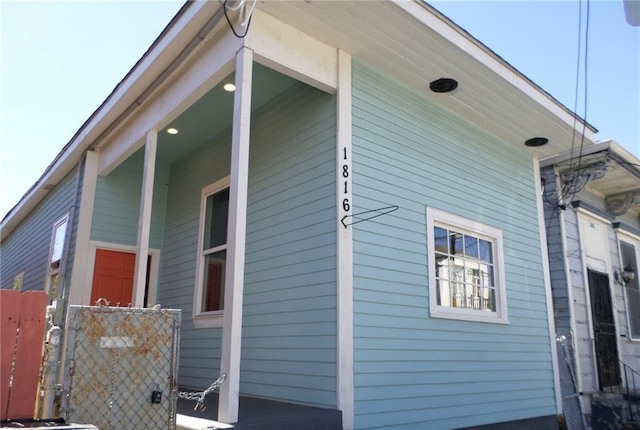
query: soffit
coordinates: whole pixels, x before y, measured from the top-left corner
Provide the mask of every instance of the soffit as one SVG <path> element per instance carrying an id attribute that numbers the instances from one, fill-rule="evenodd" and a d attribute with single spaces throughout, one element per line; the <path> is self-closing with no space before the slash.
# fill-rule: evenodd
<path id="1" fill-rule="evenodd" d="M 613 204 L 617 202 L 621 204 L 626 203 L 632 204 L 627 210 L 636 213 L 640 213 L 640 160 L 614 142 L 606 141 L 592 146 L 581 153 L 579 148 L 575 148 L 573 152 L 558 155 L 541 162 L 542 166 L 554 165 L 564 180 L 570 178 L 574 175 L 592 175 L 583 187 L 590 192 L 604 199 L 608 205 L 607 210 L 617 215 L 622 215 L 615 212 Z"/>
<path id="2" fill-rule="evenodd" d="M 327 44 L 343 50 L 387 74 L 508 143 L 522 146 L 526 139 L 537 136 L 549 137 L 550 143 L 540 148 L 526 148 L 533 156 L 540 158 L 568 150 L 572 137 L 572 115 L 556 101 L 531 83 L 527 78 L 511 69 L 509 78 L 505 79 L 503 71 L 510 67 L 468 35 L 464 34 L 465 42 L 474 44 L 488 52 L 494 61 L 487 65 L 411 15 L 393 2 L 345 1 L 307 1 L 303 2 L 263 2 L 258 4 L 259 9 Z M 429 91 L 429 82 L 441 77 L 451 77 L 459 81 L 459 88 L 450 94 L 435 94 Z M 465 33 L 457 27 L 446 24 L 450 30 Z M 591 137 L 594 130 L 587 128 L 587 135 Z M 544 101 L 540 103 L 532 98 L 531 94 Z"/>

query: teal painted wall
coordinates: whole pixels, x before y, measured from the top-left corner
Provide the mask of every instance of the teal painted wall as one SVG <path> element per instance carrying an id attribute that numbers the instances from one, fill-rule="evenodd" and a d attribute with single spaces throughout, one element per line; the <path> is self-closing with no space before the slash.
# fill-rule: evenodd
<path id="1" fill-rule="evenodd" d="M 137 241 L 139 213 L 144 159 L 144 147 L 135 153 L 108 175 L 103 177 L 98 177 L 96 191 L 91 233 L 91 240 L 118 244 L 135 246 Z M 167 187 L 169 170 L 168 165 L 158 162 L 155 170 L 152 215 L 150 237 L 150 248 L 162 249 L 167 199 Z"/>
<path id="2" fill-rule="evenodd" d="M 356 427 L 360 429 L 435 429 L 458 428 L 555 414 L 554 386 L 537 217 L 532 162 L 525 149 L 510 146 L 439 107 L 433 94 L 419 95 L 355 60 L 353 75 L 353 199 L 355 212 L 397 204 L 401 209 L 388 215 L 354 225 L 354 314 Z M 509 325 L 504 325 L 429 318 L 426 213 L 426 206 L 432 206 L 503 230 Z"/>
<path id="3" fill-rule="evenodd" d="M 335 97 L 300 84 L 252 115 L 243 324 L 241 383 L 241 394 L 331 407 L 335 407 L 336 329 L 335 279 L 336 271 L 334 172 L 335 166 Z M 195 273 L 201 188 L 229 174 L 230 156 L 230 133 L 226 132 L 171 166 L 159 301 L 165 307 L 180 307 L 183 311 L 179 382 L 182 386 L 205 388 L 219 373 L 221 329 L 195 329 L 191 319 Z"/>
<path id="4" fill-rule="evenodd" d="M 53 223 L 65 214 L 70 213 L 67 229 L 67 240 L 66 245 L 67 252 L 66 267 L 59 291 L 66 279 L 70 279 L 75 245 L 75 231 L 76 227 L 74 209 L 76 204 L 77 176 L 78 167 L 76 167 L 59 183 L 17 227 L 8 237 L 2 239 L 0 247 L 1 262 L 0 267 L 0 284 L 3 289 L 13 288 L 14 279 L 20 272 L 25 271 L 22 287 L 22 291 L 33 290 L 43 290 L 45 286 L 48 262 L 53 230 Z"/>

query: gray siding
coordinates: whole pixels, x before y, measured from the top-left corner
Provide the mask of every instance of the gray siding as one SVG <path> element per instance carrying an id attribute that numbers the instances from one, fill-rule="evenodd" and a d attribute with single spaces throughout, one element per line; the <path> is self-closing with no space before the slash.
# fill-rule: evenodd
<path id="1" fill-rule="evenodd" d="M 560 222 L 559 210 L 551 203 L 555 203 L 557 186 L 553 167 L 548 167 L 541 172 L 541 176 L 544 180 L 544 188 L 545 196 L 550 201 L 544 202 L 544 214 L 545 218 L 549 261 L 550 275 L 552 287 L 552 292 L 556 333 L 566 337 L 568 345 L 570 345 L 572 336 L 571 329 L 569 299 L 568 294 L 563 243 Z"/>
<path id="2" fill-rule="evenodd" d="M 25 272 L 22 288 L 23 291 L 32 290 L 44 290 L 47 273 L 47 268 L 53 230 L 53 223 L 66 213 L 70 213 L 69 223 L 67 229 L 67 241 L 65 245 L 68 252 L 65 278 L 70 279 L 73 256 L 75 233 L 74 213 L 78 167 L 76 167 L 60 182 L 20 224 L 8 237 L 3 239 L 0 250 L 1 259 L 0 280 L 1 288 L 13 288 L 14 279 L 21 271 Z"/>
<path id="3" fill-rule="evenodd" d="M 363 64 L 355 62 L 354 78 L 353 195 L 354 213 L 395 204 L 400 207 L 399 211 L 354 226 L 354 312 L 356 427 L 360 429 L 425 429 L 456 428 L 556 414 L 554 388 L 532 163 L 524 149 L 509 146 L 443 110 L 429 100 L 378 74 Z M 427 257 L 426 206 L 433 206 L 499 228 L 503 230 L 509 325 L 489 324 L 429 318 Z"/>
<path id="4" fill-rule="evenodd" d="M 335 199 L 334 194 L 335 134 L 335 99 L 310 87 L 299 85 L 274 102 L 253 114 L 252 120 L 242 353 L 241 390 L 244 394 L 331 407 L 336 405 L 335 390 L 335 332 L 336 328 L 335 285 Z M 171 166 L 166 227 L 160 281 L 159 302 L 166 307 L 180 307 L 183 313 L 179 382 L 183 386 L 206 387 L 219 373 L 221 329 L 195 329 L 191 320 L 196 263 L 200 194 L 203 187 L 229 174 L 230 154 L 230 137 L 228 132 L 201 147 L 185 158 Z"/>

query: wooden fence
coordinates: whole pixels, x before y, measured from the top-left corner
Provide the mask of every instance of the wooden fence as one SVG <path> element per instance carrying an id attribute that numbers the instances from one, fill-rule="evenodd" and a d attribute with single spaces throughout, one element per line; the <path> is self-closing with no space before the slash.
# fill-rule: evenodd
<path id="1" fill-rule="evenodd" d="M 11 419 L 33 419 L 37 394 L 45 330 L 45 315 L 48 302 L 47 294 L 42 291 L 28 291 L 23 293 L 13 290 L 0 290 L 0 346 L 1 356 L 0 379 L 0 415 L 2 420 Z"/>

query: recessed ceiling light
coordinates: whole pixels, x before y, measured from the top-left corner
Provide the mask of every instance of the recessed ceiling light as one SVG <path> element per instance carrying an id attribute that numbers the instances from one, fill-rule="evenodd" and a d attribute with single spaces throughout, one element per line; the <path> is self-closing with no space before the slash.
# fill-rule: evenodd
<path id="1" fill-rule="evenodd" d="M 542 146 L 548 143 L 548 139 L 544 137 L 535 137 L 529 139 L 525 141 L 525 146 L 530 147 L 537 147 Z"/>
<path id="2" fill-rule="evenodd" d="M 165 131 L 169 134 L 174 135 L 178 134 L 178 130 L 176 128 L 170 127 L 172 128 L 169 128 Z"/>
<path id="3" fill-rule="evenodd" d="M 234 84 L 230 83 L 226 83 L 225 85 L 224 83 L 223 89 L 228 92 L 232 92 L 235 91 L 236 87 Z"/>
<path id="4" fill-rule="evenodd" d="M 431 82 L 429 86 L 432 91 L 438 93 L 445 93 L 450 92 L 454 90 L 458 87 L 458 83 L 455 79 L 449 78 L 441 78 Z"/>

